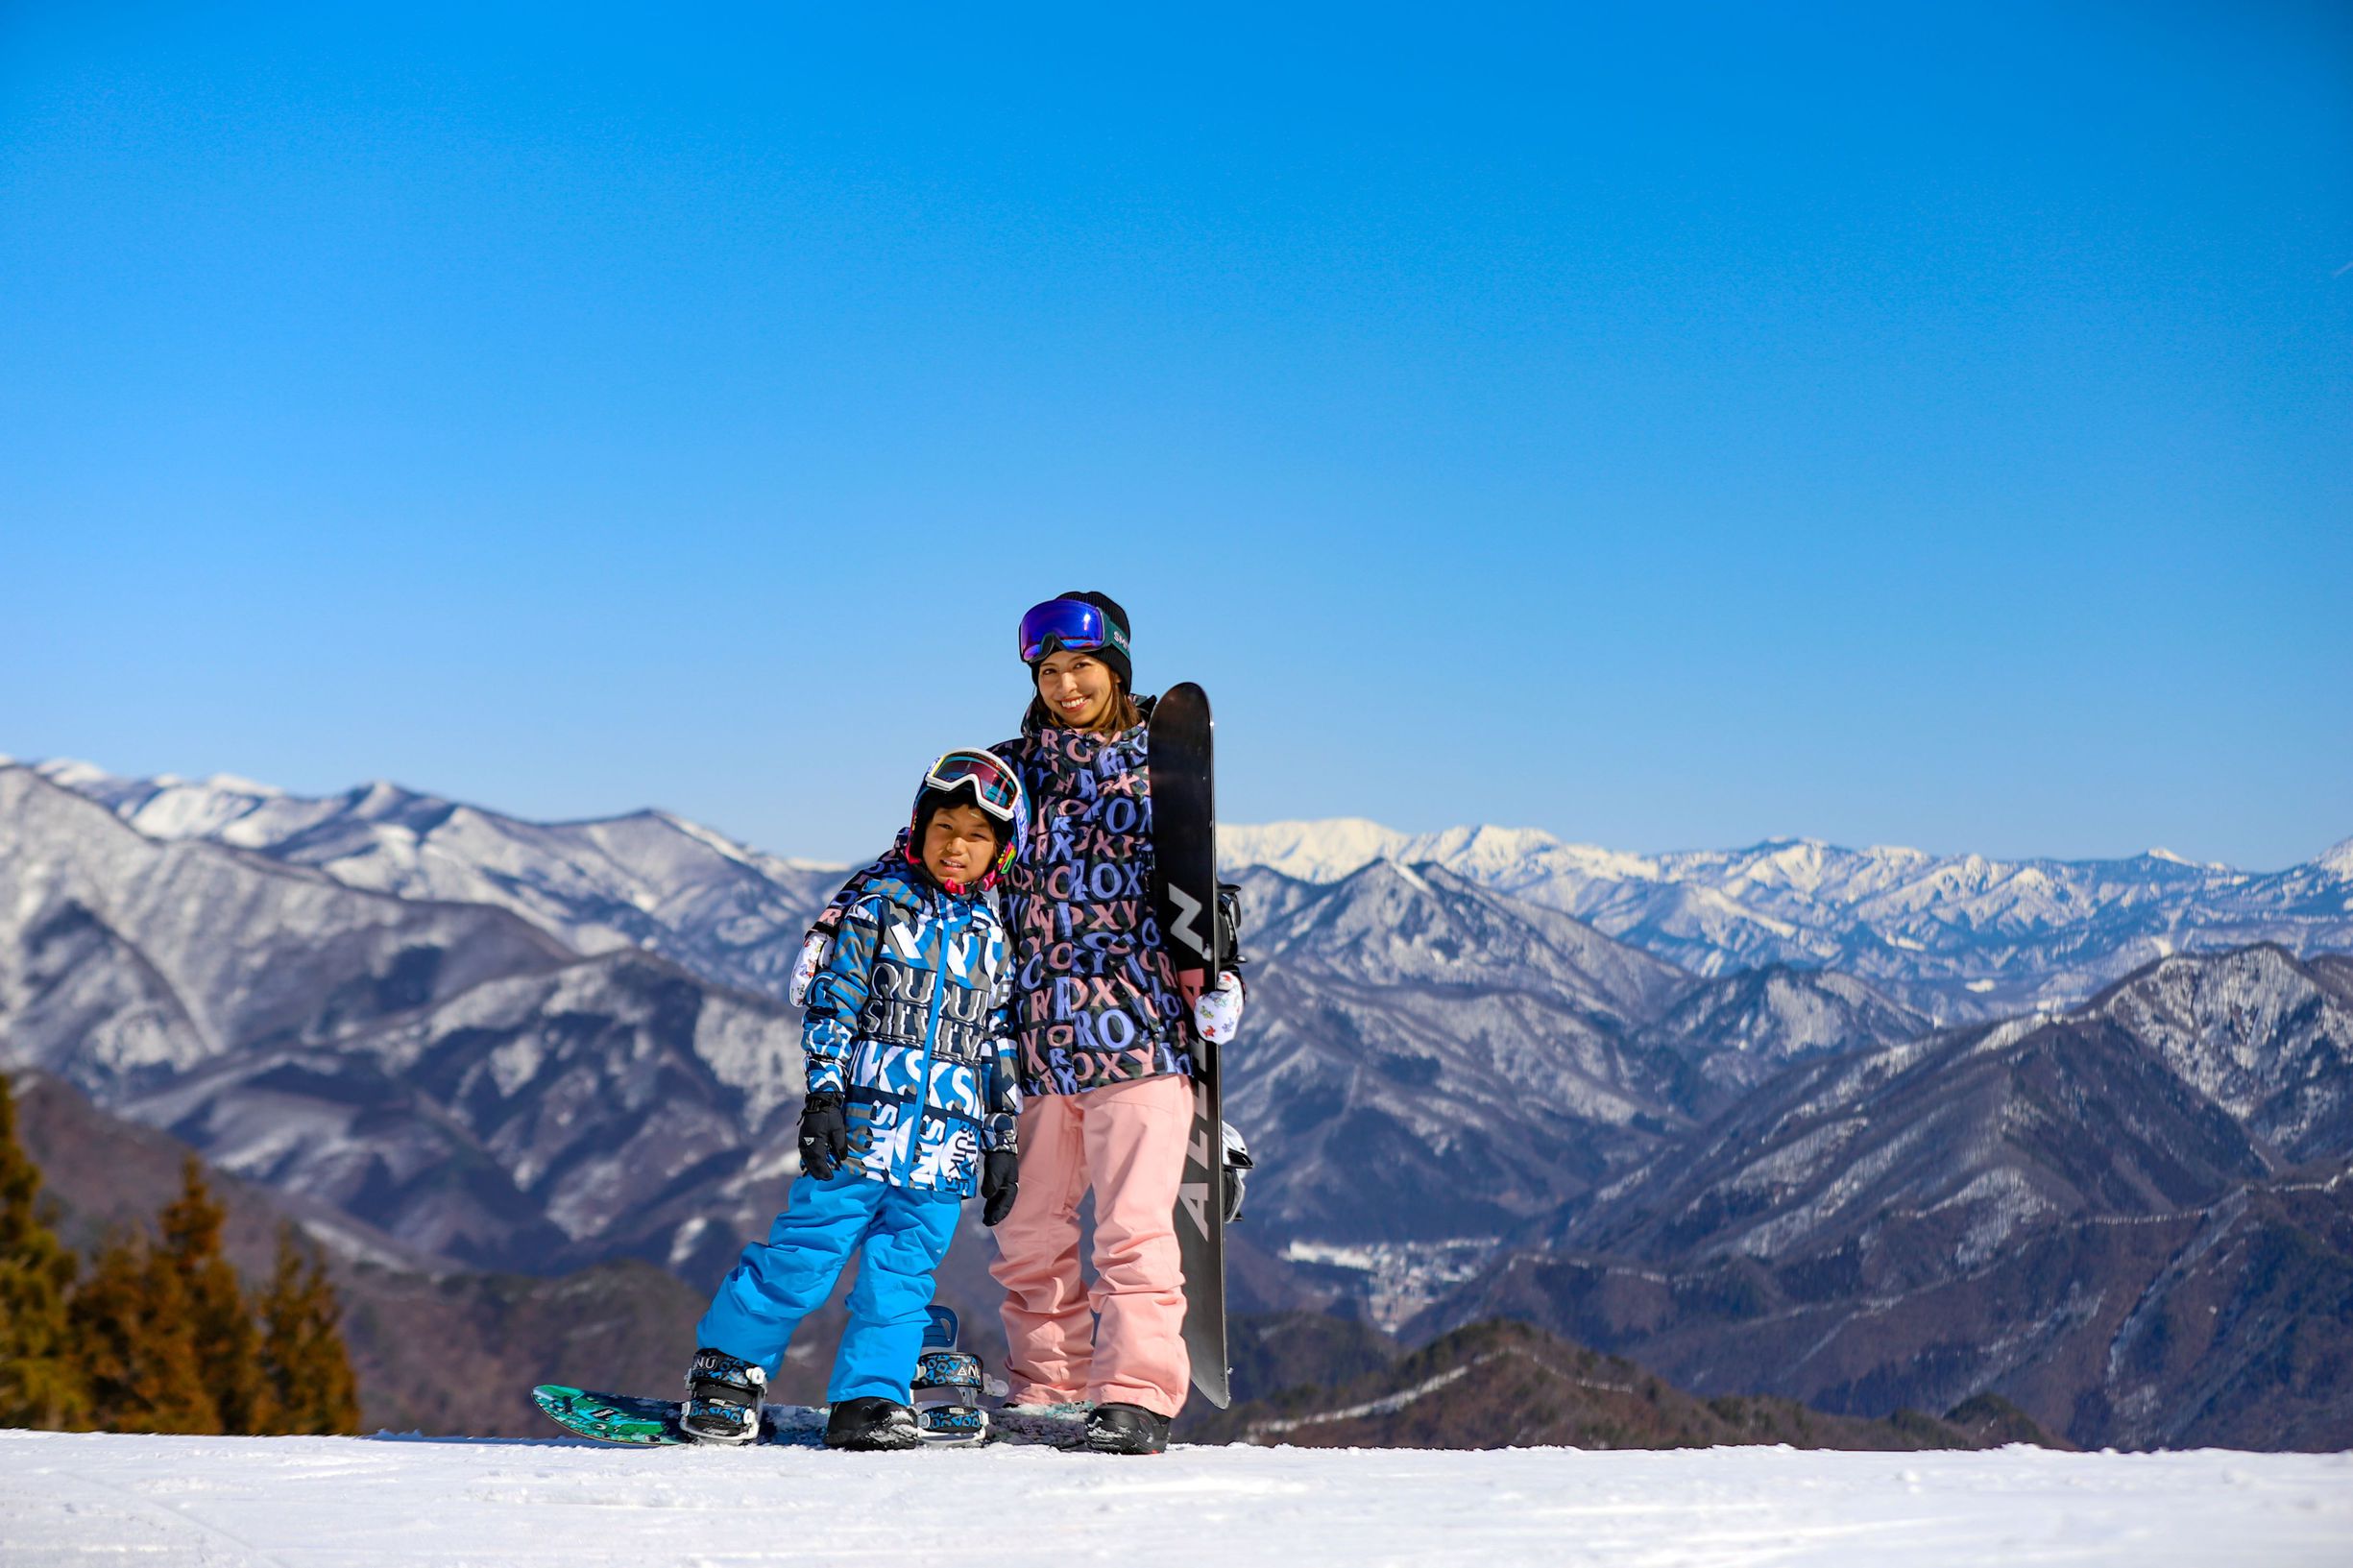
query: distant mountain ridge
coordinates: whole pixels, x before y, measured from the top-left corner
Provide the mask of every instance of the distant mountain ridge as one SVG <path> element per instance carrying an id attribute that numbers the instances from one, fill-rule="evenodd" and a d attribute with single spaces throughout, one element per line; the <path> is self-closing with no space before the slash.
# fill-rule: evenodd
<path id="1" fill-rule="evenodd" d="M 1640 855 L 1566 842 L 1542 830 L 1468 827 L 1410 835 L 1360 818 L 1223 827 L 1221 856 L 1230 874 L 1257 865 L 1308 884 L 1334 882 L 1371 863 L 1437 864 L 1472 883 L 1576 916 L 1608 935 L 1705 977 L 1770 968 L 1836 971 L 1867 981 L 1926 1020 L 1946 1025 L 2076 1004 L 2125 975 L 2168 954 L 2273 942 L 2297 954 L 2353 950 L 2353 837 L 2298 866 L 2265 874 L 2193 863 L 2160 850 L 2116 860 L 2001 859 L 1884 846 L 1854 851 L 1812 839 L 1773 840 L 1744 849 Z M 41 775 L 99 802 L 152 838 L 211 840 L 322 871 L 352 887 L 507 907 L 586 954 L 629 945 L 659 953 L 715 982 L 781 998 L 806 922 L 838 883 L 841 869 L 758 852 L 682 817 L 651 810 L 577 823 L 536 824 L 378 781 L 331 797 L 299 798 L 240 778 L 123 780 L 85 762 L 37 763 Z"/>
<path id="2" fill-rule="evenodd" d="M 411 899 L 495 905 L 511 910 L 584 955 L 635 947 L 661 953 L 715 982 L 782 998 L 806 923 L 840 881 L 839 868 L 764 854 L 670 813 L 651 810 L 573 823 L 539 824 L 379 781 L 327 797 L 298 797 L 238 777 L 122 779 L 86 763 L 55 760 L 33 768 L 43 777 L 100 804 L 149 839 L 212 842 L 323 873 L 344 885 Z"/>
<path id="3" fill-rule="evenodd" d="M 2353 959 L 2310 953 L 2353 918 L 2352 852 L 2262 878 L 2159 857 L 2019 865 L 1806 844 L 1645 859 L 1486 829 L 1417 840 L 1346 824 L 1236 832 L 1275 864 L 1240 866 L 1252 996 L 1226 1098 L 1260 1160 L 1232 1262 L 1237 1311 L 1333 1310 L 1423 1336 L 1504 1315 L 1643 1361 L 1701 1392 L 1775 1391 L 1861 1416 L 2001 1394 L 2083 1443 L 2352 1441 Z M 60 763 L 0 766 L 0 1066 L 43 1068 L 250 1178 L 333 1207 L 416 1257 L 545 1272 L 635 1258 L 704 1286 L 775 1208 L 796 1169 L 797 1021 L 781 997 L 805 923 L 840 874 L 762 855 L 663 813 L 546 826 L 384 784 L 307 802 L 238 779 L 127 781 Z M 954 1299 L 984 1315 L 994 1294 L 972 1252 Z M 2060 1001 L 2137 951 L 2175 949 L 2073 1001 Z M 2000 1022 L 1951 1021 L 2013 995 L 2035 998 Z M 2204 950 L 2250 929 L 2292 937 Z"/>
<path id="4" fill-rule="evenodd" d="M 236 1172 L 324 1196 L 419 1247 L 462 1261 L 549 1267 L 619 1253 L 694 1272 L 723 1256 L 791 1177 L 790 1144 L 775 1130 L 800 1091 L 796 1027 L 782 994 L 804 927 L 840 874 L 759 855 L 679 819 L 649 812 L 600 822 L 543 826 L 382 784 L 306 801 L 240 779 L 132 781 L 60 762 L 0 768 L 0 834 L 16 834 L 0 881 L 71 892 L 18 935 L 0 920 L 0 1015 L 7 1059 L 50 1067 L 128 1114 L 175 1130 Z M 1245 877 L 1253 976 L 1251 1073 L 1237 1078 L 1232 1114 L 1260 1146 L 1251 1232 L 1266 1244 L 1444 1243 L 1496 1233 L 1588 1190 L 1789 1059 L 1907 1039 L 1924 1022 L 1864 980 L 1798 970 L 1704 979 L 1558 913 L 1443 869 L 1375 861 L 1342 881 L 1311 884 L 1264 871 Z M 174 919 L 151 926 L 133 916 L 160 891 Z"/>
<path id="5" fill-rule="evenodd" d="M 802 1080 L 796 1031 L 783 1002 L 716 984 L 633 945 L 584 957 L 505 906 L 366 891 L 310 868 L 202 839 L 151 839 L 97 803 L 21 766 L 0 767 L 0 1066 L 40 1068 L 73 1083 L 108 1107 L 173 1131 L 233 1172 L 331 1202 L 422 1252 L 477 1265 L 542 1270 L 624 1255 L 692 1272 L 729 1254 L 772 1210 L 790 1175 L 781 1125 L 796 1114 Z"/>
<path id="6" fill-rule="evenodd" d="M 2076 1010 L 1948 1031 L 1899 1046 L 1791 1066 L 1709 1124 L 1502 1246 L 1485 1270 L 1434 1307 L 1418 1333 L 1508 1315 L 1636 1359 L 1702 1391 L 1770 1391 L 1854 1414 L 1951 1406 L 1988 1390 L 2010 1399 L 2080 1444 L 2340 1447 L 2353 1437 L 2353 959 L 2260 947 L 2160 960 Z"/>
<path id="7" fill-rule="evenodd" d="M 1331 881 L 1373 861 L 1439 864 L 1483 885 L 1576 915 L 1611 935 L 1705 976 L 1776 965 L 1839 971 L 1870 980 L 1934 1021 L 1958 1022 L 2080 1002 L 2123 976 L 2171 953 L 2274 942 L 2298 954 L 2353 949 L 2353 837 L 2288 871 L 2257 874 L 2189 862 L 2161 850 L 2112 860 L 2001 859 L 1887 847 L 1849 850 L 1812 839 L 1773 840 L 1745 849 L 1642 856 L 1565 842 L 1537 829 L 1465 828 L 1414 836 L 1357 818 L 1223 828 L 1221 856 L 1230 868 L 1260 864 L 1304 881 Z"/>

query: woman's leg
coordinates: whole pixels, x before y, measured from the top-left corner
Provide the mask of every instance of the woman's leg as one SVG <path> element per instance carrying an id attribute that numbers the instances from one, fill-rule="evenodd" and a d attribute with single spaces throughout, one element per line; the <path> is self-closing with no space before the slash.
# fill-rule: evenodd
<path id="1" fill-rule="evenodd" d="M 1087 1163 L 1079 1114 L 1079 1096 L 1041 1095 L 1027 1099 L 1019 1119 L 1019 1186 L 1013 1211 L 994 1229 L 999 1251 L 990 1272 L 1007 1292 L 1000 1314 L 1007 1344 L 1007 1369 L 1011 1402 L 1033 1404 L 1076 1401 L 1085 1396 L 1094 1324 L 1080 1276 L 1078 1211 L 1087 1184 Z"/>
<path id="2" fill-rule="evenodd" d="M 722 1283 L 696 1329 L 696 1343 L 764 1365 L 771 1378 L 778 1373 L 785 1351 L 799 1322 L 826 1299 L 850 1253 L 862 1237 L 885 1186 L 844 1171 L 823 1181 L 802 1174 L 790 1190 L 786 1210 L 777 1216 L 766 1242 L 748 1245 Z"/>
<path id="3" fill-rule="evenodd" d="M 826 1395 L 831 1403 L 862 1397 L 884 1397 L 906 1404 L 916 1359 L 922 1345 L 936 1270 L 950 1247 L 963 1204 L 955 1195 L 886 1186 L 864 1236 L 859 1273 L 847 1302 L 848 1317 Z"/>
<path id="4" fill-rule="evenodd" d="M 1126 1402 L 1173 1417 L 1185 1402 L 1190 1363 L 1182 1336 L 1185 1308 L 1183 1277 L 1174 1219 L 1193 1110 L 1192 1085 L 1184 1076 L 1165 1075 L 1093 1089 L 1083 1094 L 1086 1158 L 1094 1175 L 1096 1199 L 1092 1305 L 1099 1315 L 1088 1393 L 1096 1403 Z"/>

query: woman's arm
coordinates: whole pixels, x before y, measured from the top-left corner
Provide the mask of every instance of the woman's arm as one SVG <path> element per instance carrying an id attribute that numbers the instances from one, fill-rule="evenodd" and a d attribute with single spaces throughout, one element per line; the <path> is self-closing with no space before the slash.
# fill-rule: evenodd
<path id="1" fill-rule="evenodd" d="M 1013 1019 L 1013 964 L 1009 947 L 1001 935 L 995 938 L 1000 950 L 999 973 L 992 993 L 989 1020 L 990 1054 L 983 1071 L 984 1100 L 982 1140 L 983 1150 L 1017 1150 L 1017 1119 L 1023 1102 L 1019 1083 L 1019 1057 Z"/>

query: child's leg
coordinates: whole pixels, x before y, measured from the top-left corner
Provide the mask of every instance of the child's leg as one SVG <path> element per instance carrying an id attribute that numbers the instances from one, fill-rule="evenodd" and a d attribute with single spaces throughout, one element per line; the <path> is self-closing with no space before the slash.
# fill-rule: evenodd
<path id="1" fill-rule="evenodd" d="M 905 1403 L 910 1399 L 910 1382 L 922 1342 L 937 1267 L 949 1249 L 963 1204 L 957 1196 L 887 1186 L 865 1232 L 858 1276 L 847 1303 L 848 1317 L 828 1389 L 830 1403 L 863 1397 L 883 1397 Z"/>
<path id="2" fill-rule="evenodd" d="M 1079 1125 L 1079 1095 L 1043 1095 L 1028 1098 L 1019 1117 L 1019 1188 L 1013 1209 L 994 1231 L 1000 1252 L 990 1271 L 1007 1293 L 1000 1312 L 1007 1344 L 1007 1368 L 1011 1401 L 1031 1404 L 1072 1402 L 1085 1397 L 1095 1326 L 1080 1277 L 1078 1212 L 1087 1185 L 1087 1162 Z"/>
<path id="3" fill-rule="evenodd" d="M 777 1216 L 766 1242 L 748 1245 L 723 1282 L 696 1329 L 697 1346 L 713 1348 L 761 1364 L 774 1377 L 792 1334 L 804 1316 L 824 1302 L 851 1251 L 859 1242 L 885 1186 L 845 1171 L 821 1181 L 804 1174 L 792 1186 L 786 1210 Z"/>
<path id="4" fill-rule="evenodd" d="M 1189 1357 L 1181 1336 L 1185 1311 L 1182 1270 L 1174 1219 L 1193 1110 L 1192 1085 L 1185 1076 L 1166 1075 L 1086 1091 L 1083 1126 L 1088 1163 L 1095 1174 L 1096 1215 L 1092 1304 L 1099 1315 L 1088 1396 L 1097 1403 L 1122 1402 L 1173 1417 L 1184 1404 L 1189 1382 Z"/>

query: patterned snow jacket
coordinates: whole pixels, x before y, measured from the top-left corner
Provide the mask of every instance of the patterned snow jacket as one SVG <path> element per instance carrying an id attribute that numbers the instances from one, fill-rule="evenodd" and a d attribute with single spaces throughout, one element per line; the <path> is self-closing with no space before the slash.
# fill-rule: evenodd
<path id="1" fill-rule="evenodd" d="M 1020 1095 L 1007 1006 L 1013 968 L 1003 926 L 983 898 L 948 894 L 919 869 L 901 861 L 873 868 L 843 909 L 830 960 L 810 985 L 803 1032 L 809 1090 L 844 1094 L 850 1141 L 849 1168 L 868 1178 L 968 1197 L 977 1192 L 982 1150 L 1015 1148 Z"/>
<path id="2" fill-rule="evenodd" d="M 1192 1022 L 1161 941 L 1151 890 L 1153 865 L 1146 723 L 1110 736 L 1026 721 L 1022 737 L 990 749 L 1019 769 L 1032 817 L 1023 856 L 1001 877 L 998 893 L 1011 937 L 1016 967 L 1012 1017 L 1020 1041 L 1020 1083 L 1024 1094 L 1070 1094 L 1109 1083 L 1192 1072 Z M 851 878 L 816 924 L 822 932 L 872 879 L 889 874 L 891 856 Z M 1147 718 L 1154 699 L 1137 699 Z"/>

